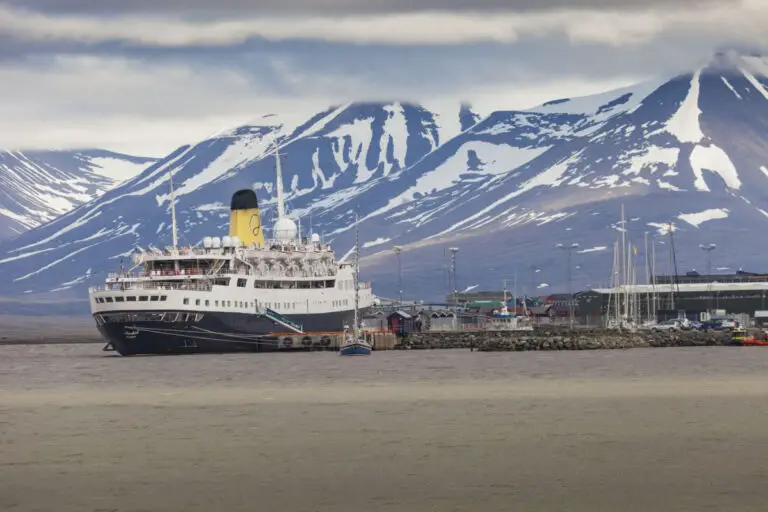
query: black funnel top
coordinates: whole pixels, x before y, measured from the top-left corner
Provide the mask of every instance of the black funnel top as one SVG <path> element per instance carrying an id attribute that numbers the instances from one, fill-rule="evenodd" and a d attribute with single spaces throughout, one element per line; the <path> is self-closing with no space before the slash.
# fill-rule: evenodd
<path id="1" fill-rule="evenodd" d="M 257 197 L 254 191 L 250 189 L 243 189 L 234 193 L 231 200 L 231 211 L 254 209 L 258 208 L 258 204 Z"/>

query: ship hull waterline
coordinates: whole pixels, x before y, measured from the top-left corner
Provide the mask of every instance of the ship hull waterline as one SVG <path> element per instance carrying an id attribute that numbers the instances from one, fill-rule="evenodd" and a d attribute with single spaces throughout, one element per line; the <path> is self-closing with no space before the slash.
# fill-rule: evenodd
<path id="1" fill-rule="evenodd" d="M 309 335 L 301 333 L 285 333 L 289 330 L 265 316 L 249 313 L 207 312 L 200 314 L 178 311 L 181 320 L 172 322 L 162 321 L 120 320 L 119 315 L 129 312 L 111 312 L 103 316 L 111 317 L 110 321 L 97 323 L 97 327 L 105 341 L 112 346 L 117 353 L 123 356 L 158 354 L 170 355 L 204 353 L 263 352 L 329 349 L 331 344 L 329 336 L 321 336 L 319 340 L 312 340 Z M 318 314 L 284 315 L 301 325 L 304 333 L 343 333 L 345 325 L 353 323 L 354 310 Z M 152 312 L 131 311 L 130 314 L 139 316 L 143 313 L 158 313 Z"/>

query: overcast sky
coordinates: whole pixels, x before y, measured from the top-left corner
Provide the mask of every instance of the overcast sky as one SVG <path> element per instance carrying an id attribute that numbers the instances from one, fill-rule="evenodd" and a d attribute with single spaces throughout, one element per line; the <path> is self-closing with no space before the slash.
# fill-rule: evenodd
<path id="1" fill-rule="evenodd" d="M 0 148 L 99 147 L 138 154 L 162 156 L 181 144 L 195 142 L 219 130 L 272 112 L 313 111 L 341 101 L 391 99 L 450 103 L 468 100 L 482 112 L 506 108 L 528 108 L 552 99 L 598 92 L 656 76 L 687 71 L 706 61 L 714 49 L 728 44 L 764 48 L 768 37 L 768 0 L 121 0 L 0 0 Z"/>

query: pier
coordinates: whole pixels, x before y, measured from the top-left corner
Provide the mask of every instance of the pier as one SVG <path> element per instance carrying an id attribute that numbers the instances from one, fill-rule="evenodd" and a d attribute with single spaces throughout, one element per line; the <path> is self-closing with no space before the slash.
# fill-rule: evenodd
<path id="1" fill-rule="evenodd" d="M 492 351 L 533 351 L 586 350 L 675 347 L 710 346 L 726 345 L 730 339 L 730 333 L 725 331 L 659 331 L 649 330 L 623 331 L 604 329 L 574 329 L 550 327 L 537 328 L 532 331 L 482 331 L 414 333 L 400 339 L 395 348 L 409 350 L 450 349 L 467 349 L 485 352 Z"/>

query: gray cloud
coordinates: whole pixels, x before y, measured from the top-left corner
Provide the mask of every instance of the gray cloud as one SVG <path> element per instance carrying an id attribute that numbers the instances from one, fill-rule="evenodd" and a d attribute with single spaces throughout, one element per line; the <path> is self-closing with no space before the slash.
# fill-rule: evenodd
<path id="1" fill-rule="evenodd" d="M 182 17 L 188 14 L 214 14 L 228 15 L 234 12 L 258 14 L 263 12 L 294 14 L 321 13 L 345 14 L 394 13 L 428 11 L 472 12 L 495 11 L 529 12 L 559 9 L 624 10 L 663 8 L 696 7 L 708 4 L 737 5 L 739 0 L 470 0 L 254 0 L 72 0 L 6 0 L 5 3 L 16 7 L 52 13 L 97 14 L 158 13 L 174 13 Z"/>
<path id="2" fill-rule="evenodd" d="M 619 2 L 604 0 L 479 0 L 467 6 L 468 0 L 155 0 L 0 0 L 0 78 L 6 100 L 0 99 L 0 139 L 6 147 L 95 146 L 156 154 L 209 135 L 212 131 L 272 112 L 280 113 L 295 106 L 310 114 L 333 103 L 360 100 L 467 100 L 486 109 L 525 108 L 556 98 L 598 92 L 657 75 L 672 76 L 704 62 L 716 46 L 762 37 L 768 24 L 767 0 L 723 1 L 651 0 Z M 440 14 L 418 14 L 425 9 L 442 10 Z"/>

